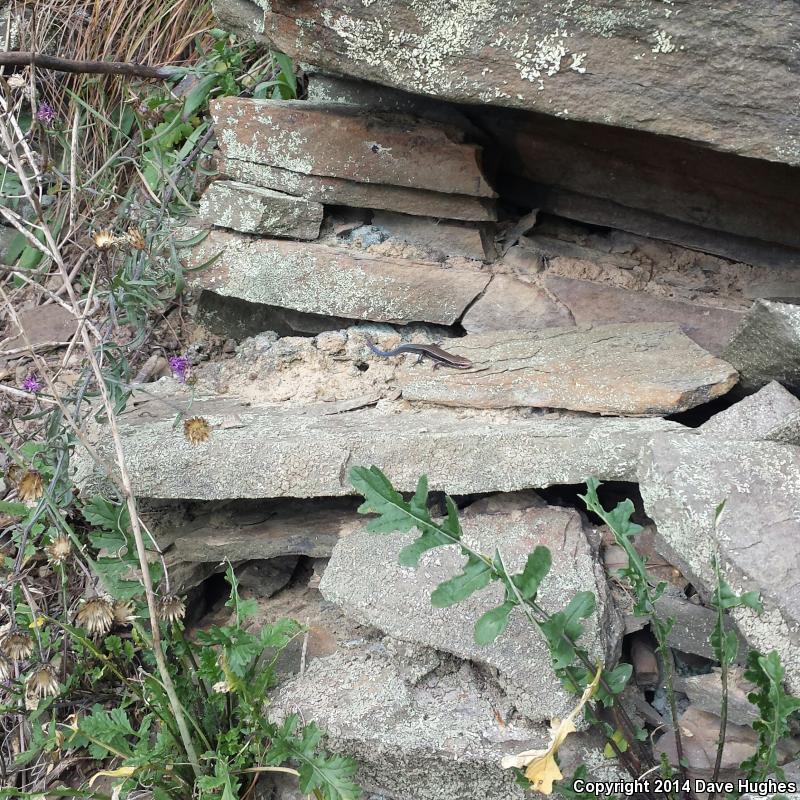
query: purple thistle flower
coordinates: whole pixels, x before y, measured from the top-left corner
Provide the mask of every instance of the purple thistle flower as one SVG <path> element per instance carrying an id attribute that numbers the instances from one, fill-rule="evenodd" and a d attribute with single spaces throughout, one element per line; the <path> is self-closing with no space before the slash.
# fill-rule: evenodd
<path id="1" fill-rule="evenodd" d="M 34 393 L 38 393 L 42 387 L 41 383 L 33 373 L 30 373 L 25 379 L 22 384 L 22 388 L 26 391 Z"/>
<path id="2" fill-rule="evenodd" d="M 186 381 L 190 367 L 190 362 L 188 356 L 174 356 L 169 359 L 169 364 L 174 376 L 179 382 L 184 383 Z"/>
<path id="3" fill-rule="evenodd" d="M 36 119 L 47 127 L 50 127 L 56 118 L 56 112 L 48 103 L 42 103 L 38 108 L 36 114 Z"/>

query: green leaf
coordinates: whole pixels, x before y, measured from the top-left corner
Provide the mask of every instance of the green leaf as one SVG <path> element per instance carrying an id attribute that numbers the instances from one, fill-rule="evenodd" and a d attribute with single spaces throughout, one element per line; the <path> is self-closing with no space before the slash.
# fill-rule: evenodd
<path id="1" fill-rule="evenodd" d="M 595 598 L 592 592 L 584 591 L 577 594 L 573 597 L 565 610 L 551 615 L 549 619 L 539 624 L 540 628 L 549 643 L 555 669 L 562 669 L 570 665 L 575 657 L 575 643 L 583 633 L 583 626 L 581 620 L 589 617 L 595 611 Z"/>
<path id="2" fill-rule="evenodd" d="M 30 510 L 24 503 L 13 502 L 12 501 L 0 501 L 0 512 L 15 516 L 26 517 Z"/>
<path id="3" fill-rule="evenodd" d="M 206 102 L 210 93 L 219 84 L 220 76 L 216 73 L 207 75 L 196 83 L 184 97 L 181 119 L 185 121 L 190 119 Z"/>
<path id="4" fill-rule="evenodd" d="M 455 576 L 441 583 L 433 592 L 431 596 L 432 606 L 441 608 L 450 606 L 462 601 L 475 592 L 487 586 L 491 580 L 492 574 L 490 567 L 482 560 L 470 555 L 462 573 Z"/>
<path id="5" fill-rule="evenodd" d="M 412 513 L 412 504 L 406 503 L 400 493 L 396 491 L 389 480 L 378 468 L 374 466 L 370 468 L 354 467 L 349 474 L 351 483 L 366 498 L 357 511 L 362 514 L 373 513 L 379 514 L 378 518 L 371 521 L 368 526 L 368 530 L 375 533 L 406 532 L 415 527 L 418 522 Z M 427 497 L 427 480 L 425 476 L 420 476 L 415 497 L 419 506 L 419 500 Z M 427 510 L 423 507 L 421 520 L 426 521 L 430 520 Z"/>
<path id="6" fill-rule="evenodd" d="M 507 601 L 482 615 L 477 621 L 474 628 L 474 634 L 476 643 L 480 645 L 487 645 L 492 643 L 498 636 L 504 632 L 508 625 L 510 612 L 515 608 L 516 604 L 514 601 Z"/>
<path id="7" fill-rule="evenodd" d="M 103 528 L 109 531 L 119 531 L 127 534 L 130 530 L 130 518 L 127 505 L 110 501 L 100 495 L 96 495 L 83 507 L 82 512 L 84 517 L 90 525 Z"/>
<path id="8" fill-rule="evenodd" d="M 542 580 L 546 577 L 551 567 L 552 559 L 549 549 L 539 544 L 528 557 L 523 573 L 512 578 L 522 597 L 529 601 L 535 598 Z"/>

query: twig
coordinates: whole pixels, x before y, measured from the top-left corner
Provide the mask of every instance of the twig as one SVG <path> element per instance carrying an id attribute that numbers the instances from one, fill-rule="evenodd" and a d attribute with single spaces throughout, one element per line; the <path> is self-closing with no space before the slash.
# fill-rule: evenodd
<path id="1" fill-rule="evenodd" d="M 155 67 L 147 65 L 126 62 L 106 61 L 74 60 L 27 51 L 0 52 L 0 67 L 7 66 L 34 66 L 55 71 L 70 73 L 88 73 L 132 76 L 159 79 L 170 79 L 184 74 L 186 70 L 182 67 L 172 66 Z"/>
<path id="2" fill-rule="evenodd" d="M 2 391 L 13 396 L 30 400 L 35 399 L 45 403 L 57 405 L 57 401 L 45 396 L 39 395 L 33 395 L 33 394 L 4 384 L 0 384 L 0 391 Z"/>

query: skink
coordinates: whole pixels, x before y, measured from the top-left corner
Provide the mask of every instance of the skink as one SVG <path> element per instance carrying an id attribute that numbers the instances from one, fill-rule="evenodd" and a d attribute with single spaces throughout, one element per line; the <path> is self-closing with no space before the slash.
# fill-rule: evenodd
<path id="1" fill-rule="evenodd" d="M 434 362 L 434 366 L 445 366 L 458 369 L 468 369 L 473 366 L 473 362 L 466 358 L 448 352 L 436 345 L 406 343 L 388 351 L 380 350 L 370 339 L 366 339 L 366 343 L 370 350 L 377 355 L 384 357 L 390 357 L 407 353 L 417 354 L 419 362 L 426 356 Z"/>

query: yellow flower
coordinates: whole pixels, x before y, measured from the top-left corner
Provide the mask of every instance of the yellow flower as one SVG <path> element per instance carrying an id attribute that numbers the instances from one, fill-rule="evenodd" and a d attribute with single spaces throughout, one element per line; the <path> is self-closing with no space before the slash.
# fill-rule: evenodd
<path id="1" fill-rule="evenodd" d="M 186 439 L 192 444 L 196 444 L 207 441 L 211 432 L 211 427 L 207 421 L 201 417 L 192 417 L 184 422 L 184 434 Z"/>
<path id="2" fill-rule="evenodd" d="M 531 783 L 531 788 L 546 795 L 552 794 L 554 782 L 561 780 L 563 776 L 555 759 L 556 753 L 569 734 L 576 731 L 574 721 L 596 690 L 602 673 L 602 666 L 599 666 L 591 684 L 587 686 L 577 705 L 569 715 L 563 720 L 556 718 L 551 719 L 551 739 L 547 748 L 522 752 L 514 756 L 507 756 L 502 759 L 501 765 L 503 769 L 525 767 L 525 776 Z"/>

